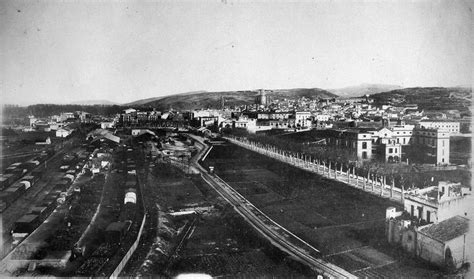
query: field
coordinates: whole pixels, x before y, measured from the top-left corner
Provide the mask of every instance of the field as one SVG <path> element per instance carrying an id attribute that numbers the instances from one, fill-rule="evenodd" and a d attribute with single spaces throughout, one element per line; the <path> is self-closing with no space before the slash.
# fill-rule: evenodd
<path id="1" fill-rule="evenodd" d="M 400 205 L 353 188 L 289 166 L 258 154 L 233 145 L 215 146 L 202 165 L 209 166 L 214 166 L 217 174 L 274 220 L 288 229 L 320 250 L 325 259 L 355 273 L 373 269 L 375 273 L 376 267 L 392 265 L 396 263 L 395 254 L 385 242 L 384 231 L 385 210 L 390 206 L 394 206 L 400 209 Z M 420 265 L 421 270 L 427 275 L 432 275 L 432 271 Z"/>
<path id="2" fill-rule="evenodd" d="M 261 237 L 230 207 L 198 176 L 186 175 L 181 171 L 166 162 L 158 160 L 154 162 L 154 166 L 145 167 L 144 180 L 146 194 L 145 203 L 154 207 L 150 212 L 150 223 L 154 226 L 145 226 L 147 232 L 141 244 L 142 248 L 137 251 L 121 276 L 161 276 L 172 277 L 182 273 L 205 273 L 214 276 L 239 276 L 256 277 L 261 276 L 296 277 L 307 276 L 313 274 L 303 266 L 291 260 L 284 254 L 275 249 L 270 243 Z M 204 212 L 176 217 L 168 216 L 170 212 L 196 208 L 207 208 Z M 190 232 L 186 234 L 188 227 Z"/>
<path id="3" fill-rule="evenodd" d="M 275 276 L 294 277 L 306 275 L 284 263 L 289 261 L 284 254 L 273 251 L 270 244 L 261 238 L 230 208 L 226 208 L 222 211 L 219 211 L 203 216 L 191 237 L 188 239 L 188 243 L 179 260 L 173 265 L 174 275 L 181 273 L 197 272 L 209 274 L 213 276 L 246 276 L 250 277 L 267 276 Z M 268 257 L 271 254 L 273 258 Z"/>

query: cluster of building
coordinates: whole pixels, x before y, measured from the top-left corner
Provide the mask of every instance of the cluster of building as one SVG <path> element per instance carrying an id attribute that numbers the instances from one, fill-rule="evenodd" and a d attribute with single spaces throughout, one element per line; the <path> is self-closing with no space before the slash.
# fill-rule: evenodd
<path id="1" fill-rule="evenodd" d="M 444 119 L 429 119 L 423 116 L 423 111 L 418 111 L 418 106 L 414 104 L 398 107 L 383 105 L 379 107 L 374 106 L 368 98 L 309 100 L 303 97 L 297 100 L 272 100 L 263 89 L 256 97 L 255 106 L 247 107 L 243 110 L 202 110 L 190 112 L 189 118 L 196 126 L 203 127 L 217 126 L 221 129 L 244 129 L 251 133 L 263 132 L 272 130 L 295 131 L 314 129 L 323 131 L 319 142 L 348 149 L 361 160 L 377 159 L 386 162 L 396 162 L 413 160 L 423 163 L 442 165 L 450 164 L 450 136 L 460 134 L 460 125 L 459 121 Z"/>
<path id="2" fill-rule="evenodd" d="M 404 194 L 404 211 L 397 212 L 394 207 L 387 208 L 386 217 L 386 235 L 389 243 L 402 247 L 406 252 L 438 266 L 455 269 L 472 260 L 469 249 L 471 245 L 466 237 L 469 231 L 469 218 L 467 210 L 473 201 L 470 188 L 463 186 L 459 183 L 452 183 L 441 180 L 438 185 L 433 186 L 422 189 L 414 189 Z"/>
<path id="3" fill-rule="evenodd" d="M 24 128 L 23 131 L 30 132 L 34 131 L 51 132 L 55 132 L 56 137 L 64 138 L 69 136 L 74 130 L 71 124 L 76 122 L 87 123 L 91 123 L 91 115 L 86 112 L 76 111 L 78 112 L 65 112 L 58 115 L 54 115 L 47 118 L 38 118 L 32 115 L 29 116 L 29 126 Z"/>
<path id="4" fill-rule="evenodd" d="M 367 128 L 336 128 L 328 129 L 322 134 L 327 144 L 351 150 L 358 158 L 364 160 L 377 159 L 381 161 L 390 163 L 403 161 L 414 160 L 419 162 L 440 165 L 445 165 L 449 164 L 450 152 L 450 137 L 454 132 L 444 128 L 428 128 L 422 125 L 431 126 L 432 121 L 423 121 L 416 125 L 406 124 L 400 120 L 394 126 L 385 120 L 381 127 Z M 446 122 L 448 125 L 455 126 L 456 122 Z"/>
<path id="5" fill-rule="evenodd" d="M 386 162 L 395 162 L 416 160 L 421 163 L 444 165 L 450 164 L 450 136 L 459 134 L 461 130 L 459 121 L 444 119 L 428 119 L 415 103 L 399 107 L 388 105 L 375 106 L 368 97 L 344 99 L 310 99 L 303 97 L 296 99 L 280 99 L 272 98 L 267 90 L 259 90 L 255 98 L 255 104 L 229 108 L 222 104 L 222 109 L 211 109 L 180 112 L 176 111 L 161 112 L 155 110 L 141 111 L 131 108 L 125 110 L 112 121 L 101 123 L 102 128 L 111 128 L 120 125 L 132 127 L 163 124 L 172 126 L 179 123 L 199 128 L 203 127 L 216 131 L 220 129 L 244 129 L 250 133 L 267 132 L 272 130 L 289 131 L 301 131 L 314 129 L 323 131 L 319 142 L 348 149 L 361 160 L 368 160 L 375 159 Z"/>

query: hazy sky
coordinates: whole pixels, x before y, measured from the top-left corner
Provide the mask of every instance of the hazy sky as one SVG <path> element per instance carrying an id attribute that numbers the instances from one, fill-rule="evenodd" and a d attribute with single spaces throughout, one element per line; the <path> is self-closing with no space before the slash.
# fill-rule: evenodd
<path id="1" fill-rule="evenodd" d="M 227 1 L 146 2 L 114 1 L 65 1 L 0 1 L 0 82 L 2 103 L 65 103 L 80 100 L 101 99 L 122 102 L 182 92 L 201 90 L 238 90 L 264 88 L 285 88 L 306 87 L 335 88 L 368 83 L 381 83 L 405 86 L 449 86 L 471 84 L 473 63 L 472 5 L 467 1 L 385 1 L 355 2 L 329 1 L 258 3 Z"/>

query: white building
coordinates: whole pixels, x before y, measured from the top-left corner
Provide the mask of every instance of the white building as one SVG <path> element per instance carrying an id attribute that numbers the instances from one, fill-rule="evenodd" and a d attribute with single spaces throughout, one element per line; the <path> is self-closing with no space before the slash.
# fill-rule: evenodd
<path id="1" fill-rule="evenodd" d="M 414 130 L 414 138 L 417 145 L 425 147 L 427 149 L 424 155 L 427 159 L 425 161 L 429 163 L 442 164 L 449 164 L 450 152 L 450 132 L 446 130 L 438 129 L 434 129 L 418 128 Z"/>
<path id="2" fill-rule="evenodd" d="M 437 223 L 457 215 L 462 216 L 467 216 L 467 210 L 472 201 L 469 188 L 465 187 L 462 187 L 460 183 L 453 183 L 442 181 L 441 180 L 437 186 L 433 186 L 422 189 L 416 189 L 405 194 L 404 203 L 404 209 L 412 216 L 430 223 L 432 222 Z"/>
<path id="3" fill-rule="evenodd" d="M 317 114 L 316 116 L 315 114 L 315 119 L 319 122 L 325 122 L 329 121 L 331 117 L 329 116 L 331 115 L 325 114 Z"/>
<path id="4" fill-rule="evenodd" d="M 72 130 L 63 128 L 59 128 L 61 129 L 56 130 L 56 137 L 68 137 L 72 132 Z"/>
<path id="5" fill-rule="evenodd" d="M 419 122 L 419 126 L 422 128 L 431 129 L 438 129 L 447 130 L 449 133 L 454 134 L 460 133 L 460 122 L 444 121 L 423 120 Z"/>
<path id="6" fill-rule="evenodd" d="M 311 127 L 311 114 L 310 112 L 302 111 L 296 111 L 295 114 L 295 125 L 298 127 Z"/>
<path id="7" fill-rule="evenodd" d="M 416 243 L 417 247 L 417 255 L 421 258 L 427 261 L 442 267 L 453 268 L 460 268 L 464 263 L 469 262 L 471 253 L 467 249 L 471 246 L 465 241 L 469 238 L 466 237 L 469 231 L 469 219 L 459 216 L 454 216 L 439 223 L 427 225 L 417 229 L 417 239 Z"/>
<path id="8" fill-rule="evenodd" d="M 101 130 L 102 129 L 114 128 L 115 124 L 115 122 L 113 121 L 109 121 L 105 122 L 101 122 L 100 124 L 101 126 Z"/>

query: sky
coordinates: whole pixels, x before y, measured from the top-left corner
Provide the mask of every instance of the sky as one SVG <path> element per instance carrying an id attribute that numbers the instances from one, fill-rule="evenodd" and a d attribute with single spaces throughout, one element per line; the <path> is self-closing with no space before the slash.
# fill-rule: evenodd
<path id="1" fill-rule="evenodd" d="M 216 91 L 291 88 L 338 88 L 366 83 L 393 84 L 405 87 L 422 86 L 451 86 L 471 84 L 473 64 L 473 25 L 472 4 L 467 1 L 366 1 L 359 2 L 325 1 L 289 1 L 267 2 L 223 1 L 94 1 L 65 0 L 61 1 L 0 1 L 0 77 L 1 103 L 11 103 L 24 105 L 36 103 L 69 103 L 81 100 L 106 100 L 121 103 L 147 98 L 199 90 Z"/>

